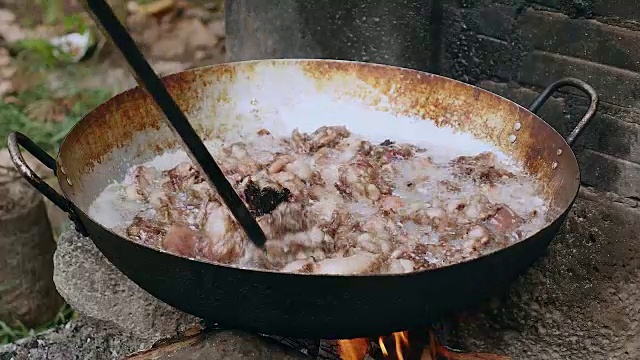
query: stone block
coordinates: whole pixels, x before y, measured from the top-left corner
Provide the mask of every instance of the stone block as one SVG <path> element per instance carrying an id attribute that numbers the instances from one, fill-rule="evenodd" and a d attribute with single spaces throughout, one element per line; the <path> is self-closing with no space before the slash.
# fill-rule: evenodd
<path id="1" fill-rule="evenodd" d="M 640 256 L 637 250 L 640 246 L 637 229 L 640 225 L 640 211 L 620 203 L 613 202 L 600 195 L 583 191 L 571 212 L 565 225 L 552 244 L 547 254 L 524 276 L 519 279 L 507 296 L 487 306 L 482 313 L 468 316 L 458 324 L 453 338 L 462 348 L 474 351 L 486 351 L 509 355 L 515 360 L 608 360 L 634 360 L 640 358 Z"/>
<path id="2" fill-rule="evenodd" d="M 516 36 L 520 37 L 524 47 L 578 58 L 633 71 L 640 71 L 640 52 L 636 51 L 640 46 L 640 32 L 606 24 L 594 20 L 574 19 L 565 14 L 529 9 L 518 15 L 514 6 L 491 6 L 478 8 L 461 10 L 465 24 L 471 31 L 516 45 L 511 40 Z"/>
<path id="3" fill-rule="evenodd" d="M 535 49 L 553 53 L 561 54 L 633 71 L 640 71 L 640 32 L 633 31 L 619 27 L 601 23 L 595 20 L 573 19 L 563 14 L 533 10 L 529 9 L 518 19 L 521 35 L 524 41 L 530 42 Z"/>
<path id="4" fill-rule="evenodd" d="M 531 3 L 545 6 L 550 8 L 561 9 L 562 7 L 562 0 L 532 0 Z"/>
<path id="5" fill-rule="evenodd" d="M 142 345 L 144 341 L 122 331 L 122 329 L 104 322 L 82 317 L 62 327 L 20 340 L 14 344 L 0 345 L 0 360 L 67 360 L 71 359 L 86 360 L 202 360 L 206 359 L 227 360 L 260 360 L 264 359 L 281 360 L 302 360 L 311 358 L 294 349 L 282 345 L 270 339 L 253 334 L 249 334 L 238 331 L 215 331 L 168 340 L 158 344 L 150 349 Z"/>
<path id="6" fill-rule="evenodd" d="M 609 115 L 601 111 L 596 116 L 578 139 L 575 147 L 584 147 L 623 160 L 638 164 L 640 164 L 640 125 L 628 122 Z M 575 112 L 583 115 L 587 108 L 579 107 Z"/>
<path id="7" fill-rule="evenodd" d="M 306 356 L 297 350 L 283 346 L 264 337 L 239 331 L 222 331 L 220 332 L 212 332 L 192 337 L 173 343 L 162 345 L 157 348 L 127 357 L 125 360 L 180 360 L 184 359 L 195 360 L 259 360 L 263 359 L 282 360 L 311 360 L 313 357 Z"/>
<path id="8" fill-rule="evenodd" d="M 578 160 L 580 165 L 582 182 L 587 185 L 592 186 L 607 191 L 613 192 L 621 196 L 636 199 L 640 198 L 640 165 L 635 163 L 619 159 L 618 158 L 588 149 L 578 152 Z"/>
<path id="9" fill-rule="evenodd" d="M 592 0 L 593 9 L 596 14 L 606 16 L 613 16 L 638 22 L 640 22 L 640 7 L 637 0 Z"/>
<path id="10" fill-rule="evenodd" d="M 611 104 L 605 103 L 601 103 L 599 108 L 599 112 L 603 112 L 609 115 L 618 119 L 626 122 L 640 125 L 640 109 L 629 108 L 617 106 Z"/>
<path id="11" fill-rule="evenodd" d="M 123 333 L 122 329 L 107 323 L 81 317 L 62 327 L 22 339 L 12 344 L 0 345 L 0 359 L 5 360 L 68 360 L 72 359 L 83 360 L 120 360 L 129 354 L 143 349 L 140 345 L 140 340 L 128 333 Z"/>
<path id="12" fill-rule="evenodd" d="M 497 39 L 506 40 L 513 31 L 517 30 L 518 25 L 516 9 L 514 6 L 494 5 L 492 6 L 461 10 L 465 24 L 471 31 Z"/>
<path id="13" fill-rule="evenodd" d="M 178 336 L 183 332 L 199 326 L 199 320 L 164 303 L 149 294 L 130 280 L 104 257 L 90 239 L 82 236 L 69 229 L 60 236 L 54 258 L 54 281 L 59 292 L 72 307 L 83 315 L 115 325 L 125 331 L 145 341 L 146 345 L 151 345 L 157 341 Z"/>
<path id="14" fill-rule="evenodd" d="M 540 51 L 533 51 L 524 57 L 518 78 L 518 82 L 537 86 L 544 87 L 556 80 L 565 77 L 574 77 L 585 81 L 595 88 L 602 100 L 619 106 L 640 108 L 640 74 L 572 57 Z"/>

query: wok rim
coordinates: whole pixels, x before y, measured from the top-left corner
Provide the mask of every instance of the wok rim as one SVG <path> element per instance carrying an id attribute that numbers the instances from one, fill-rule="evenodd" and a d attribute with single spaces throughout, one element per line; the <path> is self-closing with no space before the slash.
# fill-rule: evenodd
<path id="1" fill-rule="evenodd" d="M 549 124 L 536 114 L 519 104 L 491 91 L 458 80 L 427 72 L 399 66 L 348 60 L 313 58 L 290 58 L 282 59 L 272 58 L 268 59 L 249 60 L 228 62 L 193 68 L 159 77 L 164 81 L 182 74 L 225 66 L 239 66 L 263 63 L 282 63 L 283 65 L 305 63 L 344 63 L 367 67 L 378 67 L 423 74 L 465 86 L 481 92 L 487 93 L 515 106 L 521 111 L 533 116 L 534 120 L 539 121 L 563 141 L 570 151 L 571 162 L 576 164 L 578 182 L 570 202 L 562 208 L 558 208 L 557 214 L 548 220 L 544 226 L 524 239 L 513 243 L 505 247 L 462 261 L 442 266 L 404 273 L 343 274 L 329 274 L 299 273 L 285 272 L 267 269 L 247 268 L 226 264 L 216 263 L 174 254 L 165 250 L 142 244 L 121 236 L 96 221 L 70 199 L 64 187 L 60 187 L 62 194 L 73 205 L 73 211 L 78 212 L 84 217 L 113 236 L 123 241 L 127 241 L 143 248 L 179 258 L 204 264 L 210 266 L 227 268 L 231 270 L 258 273 L 270 273 L 277 275 L 318 278 L 370 278 L 374 277 L 391 278 L 419 276 L 428 273 L 447 270 L 458 265 L 471 264 L 506 251 L 519 244 L 534 240 L 537 236 L 570 211 L 578 196 L 581 185 L 581 171 L 575 153 L 564 137 Z M 58 164 L 63 149 L 69 136 L 80 127 L 89 115 L 127 93 L 138 91 L 147 92 L 139 84 L 113 96 L 87 113 L 72 127 L 64 138 L 57 152 L 56 163 Z M 59 172 L 55 172 L 58 183 L 62 183 Z M 93 241 L 91 233 L 87 235 Z"/>

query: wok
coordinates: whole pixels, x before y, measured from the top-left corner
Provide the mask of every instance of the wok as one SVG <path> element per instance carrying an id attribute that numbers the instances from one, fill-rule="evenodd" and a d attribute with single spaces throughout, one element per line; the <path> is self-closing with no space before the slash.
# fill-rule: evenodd
<path id="1" fill-rule="evenodd" d="M 496 149 L 513 157 L 544 184 L 543 192 L 557 213 L 554 220 L 534 235 L 509 247 L 470 261 L 435 269 L 397 275 L 370 275 L 354 276 L 295 274 L 243 269 L 188 259 L 132 242 L 109 231 L 87 215 L 89 205 L 110 182 L 123 180 L 126 169 L 180 145 L 151 99 L 140 87 L 121 93 L 86 115 L 67 135 L 55 160 L 20 133 L 11 133 L 8 144 L 13 161 L 24 177 L 57 206 L 67 212 L 79 231 L 90 238 L 110 262 L 147 292 L 178 309 L 223 326 L 274 335 L 329 339 L 373 336 L 425 325 L 442 315 L 474 305 L 483 299 L 503 291 L 544 252 L 566 216 L 577 195 L 580 184 L 579 166 L 570 146 L 594 116 L 598 101 L 597 93 L 588 85 L 577 79 L 564 79 L 550 85 L 528 110 L 493 93 L 447 78 L 413 70 L 376 64 L 329 60 L 301 60 L 294 59 L 238 62 L 190 70 L 165 77 L 163 81 L 203 139 L 220 136 L 235 142 L 243 134 L 265 128 L 274 134 L 289 135 L 296 126 L 302 131 L 312 131 L 323 125 L 346 125 L 350 130 L 375 140 L 391 140 L 453 146 L 460 155 L 472 155 L 485 150 Z M 587 113 L 566 140 L 534 113 L 554 91 L 565 86 L 577 88 L 587 95 L 591 102 Z M 19 144 L 55 172 L 63 194 L 57 193 L 38 177 L 23 160 Z"/>

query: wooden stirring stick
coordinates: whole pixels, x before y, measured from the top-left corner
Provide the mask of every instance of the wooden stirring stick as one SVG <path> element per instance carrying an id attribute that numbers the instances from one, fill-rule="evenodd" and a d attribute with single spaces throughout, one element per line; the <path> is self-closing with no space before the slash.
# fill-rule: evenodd
<path id="1" fill-rule="evenodd" d="M 140 86 L 146 89 L 165 116 L 173 132 L 181 139 L 187 153 L 195 164 L 199 166 L 213 188 L 217 190 L 224 202 L 253 243 L 261 249 L 266 241 L 266 236 L 256 221 L 226 178 L 221 170 L 183 113 L 148 63 L 126 29 L 117 18 L 108 4 L 103 0 L 83 0 L 83 4 L 103 33 L 114 43 L 128 63 L 132 73 Z"/>

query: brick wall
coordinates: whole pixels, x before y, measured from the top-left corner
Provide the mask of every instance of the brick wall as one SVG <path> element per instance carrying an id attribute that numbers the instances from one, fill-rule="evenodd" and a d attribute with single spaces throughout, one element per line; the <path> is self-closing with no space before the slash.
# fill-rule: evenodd
<path id="1" fill-rule="evenodd" d="M 635 0 L 451 0 L 442 5 L 442 35 L 439 42 L 431 45 L 439 48 L 440 56 L 439 70 L 445 75 L 477 85 L 500 94 L 523 105 L 529 105 L 545 86 L 562 77 L 569 76 L 584 80 L 591 84 L 601 96 L 601 106 L 596 118 L 574 146 L 581 164 L 583 183 L 636 200 L 640 198 L 640 3 Z M 587 98 L 570 92 L 561 94 L 548 102 L 539 114 L 565 136 L 586 110 Z"/>

